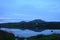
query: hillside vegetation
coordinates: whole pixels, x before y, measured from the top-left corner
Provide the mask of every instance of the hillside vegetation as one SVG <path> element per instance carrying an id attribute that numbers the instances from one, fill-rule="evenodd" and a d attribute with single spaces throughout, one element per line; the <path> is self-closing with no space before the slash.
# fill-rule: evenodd
<path id="1" fill-rule="evenodd" d="M 60 22 L 47 22 L 40 20 L 34 20 L 27 22 L 23 21 L 15 23 L 0 23 L 0 27 L 2 27 L 13 28 L 26 29 L 60 29 Z"/>

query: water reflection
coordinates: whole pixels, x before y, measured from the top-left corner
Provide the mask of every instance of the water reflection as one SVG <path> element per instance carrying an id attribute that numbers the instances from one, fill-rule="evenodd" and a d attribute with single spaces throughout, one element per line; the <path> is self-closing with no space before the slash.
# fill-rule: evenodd
<path id="1" fill-rule="evenodd" d="M 57 30 L 54 30 L 50 29 L 52 30 L 48 29 L 44 30 L 45 31 L 37 32 L 27 29 L 23 30 L 19 29 L 15 29 L 7 28 L 0 28 L 0 30 L 2 30 L 12 33 L 17 37 L 24 37 L 25 38 L 38 35 L 42 34 L 45 35 L 49 35 L 55 33 L 56 34 L 60 34 L 60 30 L 56 29 Z"/>

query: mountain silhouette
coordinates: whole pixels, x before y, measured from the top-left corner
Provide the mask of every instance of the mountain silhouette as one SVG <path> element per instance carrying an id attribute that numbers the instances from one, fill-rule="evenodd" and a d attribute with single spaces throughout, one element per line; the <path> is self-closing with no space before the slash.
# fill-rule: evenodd
<path id="1" fill-rule="evenodd" d="M 45 23 L 46 21 L 40 19 L 37 19 L 30 21 L 30 23 Z"/>

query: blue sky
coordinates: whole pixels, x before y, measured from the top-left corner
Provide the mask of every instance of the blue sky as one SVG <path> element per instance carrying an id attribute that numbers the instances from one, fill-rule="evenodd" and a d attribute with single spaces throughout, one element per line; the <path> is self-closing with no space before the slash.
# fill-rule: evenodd
<path id="1" fill-rule="evenodd" d="M 15 21 L 13 22 L 17 21 L 15 22 L 23 20 L 27 21 L 37 19 L 41 19 L 47 21 L 60 21 L 60 0 L 0 0 L 0 22 L 9 22 L 13 21 L 11 22 Z"/>

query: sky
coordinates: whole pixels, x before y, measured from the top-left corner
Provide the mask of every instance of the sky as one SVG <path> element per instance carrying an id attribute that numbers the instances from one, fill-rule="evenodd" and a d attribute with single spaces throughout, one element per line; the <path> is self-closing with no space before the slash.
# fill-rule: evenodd
<path id="1" fill-rule="evenodd" d="M 47 21 L 60 21 L 60 0 L 0 0 L 0 22 L 15 22 L 24 21 L 28 21 L 36 19 L 41 19 Z"/>

